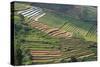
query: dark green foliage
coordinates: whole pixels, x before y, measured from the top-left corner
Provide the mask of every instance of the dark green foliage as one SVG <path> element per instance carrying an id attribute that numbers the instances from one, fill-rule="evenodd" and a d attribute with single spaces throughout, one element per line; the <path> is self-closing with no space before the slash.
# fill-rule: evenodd
<path id="1" fill-rule="evenodd" d="M 73 62 L 78 62 L 78 60 L 73 56 L 72 56 L 70 61 Z"/>
<path id="2" fill-rule="evenodd" d="M 22 58 L 23 60 L 22 50 L 20 49 L 16 49 L 17 56 L 16 54 L 16 56 L 17 64 L 16 63 L 15 61 L 16 66 L 17 65 L 21 65 L 22 65 Z"/>
<path id="3" fill-rule="evenodd" d="M 22 23 L 25 21 L 21 20 L 20 19 L 20 18 L 16 20 L 16 19 L 15 17 L 14 28 L 15 26 L 14 31 L 14 44 L 15 48 L 14 46 L 15 50 L 14 54 L 15 58 L 15 65 L 23 65 L 25 62 L 25 60 L 29 60 L 27 61 L 31 60 L 30 58 L 31 56 L 26 52 L 30 52 L 28 51 L 23 49 L 23 43 L 25 42 L 24 37 L 27 33 L 28 29 L 29 31 L 28 27 L 24 27 Z M 31 64 L 31 62 L 28 62 L 28 64 Z M 26 56 L 27 58 L 28 59 L 25 58 Z"/>

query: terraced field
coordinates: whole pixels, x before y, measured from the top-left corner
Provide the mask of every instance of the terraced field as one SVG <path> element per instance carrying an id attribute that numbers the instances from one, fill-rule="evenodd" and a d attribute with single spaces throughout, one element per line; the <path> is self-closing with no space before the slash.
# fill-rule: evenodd
<path id="1" fill-rule="evenodd" d="M 88 23 L 81 21 L 79 21 L 75 19 L 72 18 L 74 17 L 68 17 L 70 16 L 63 15 L 54 11 L 49 10 L 40 8 L 40 7 L 33 6 L 29 8 L 28 8 L 24 10 L 24 8 L 22 11 L 18 11 L 18 16 L 20 16 L 20 15 L 24 17 L 24 22 L 20 21 L 21 18 L 19 17 L 14 17 L 17 18 L 15 22 L 15 44 L 18 49 L 19 46 L 19 49 L 23 51 L 22 55 L 25 54 L 24 61 L 25 63 L 22 64 L 36 64 L 53 63 L 68 62 L 72 62 L 83 61 L 85 57 L 87 60 L 84 61 L 88 61 L 89 56 L 90 57 L 95 58 L 91 60 L 97 60 L 97 55 L 96 50 L 97 52 L 96 37 L 97 34 L 96 27 L 97 29 L 96 25 L 90 24 L 92 23 Z M 29 58 L 28 59 L 28 60 L 25 59 Z M 73 59 L 74 57 L 74 61 Z M 30 59 L 30 63 L 29 61 Z M 19 21 L 21 22 L 18 22 Z M 20 54 L 20 51 L 19 52 Z"/>
<path id="2" fill-rule="evenodd" d="M 55 58 L 59 57 L 57 58 L 61 57 L 61 52 L 56 50 L 57 51 L 50 50 L 52 51 L 47 51 L 49 50 L 45 51 L 47 50 L 42 51 L 44 50 L 40 51 L 31 51 L 31 53 L 33 57 L 33 62 L 44 62 L 42 63 L 47 62 L 51 62 L 52 60 L 52 63 L 55 59 Z"/>
<path id="3" fill-rule="evenodd" d="M 20 11 L 17 13 L 25 17 L 27 20 L 32 18 L 33 20 L 33 17 L 35 21 L 39 20 L 37 19 L 41 17 L 39 16 L 45 15 L 45 14 L 42 9 L 34 6 L 30 8 L 22 11 Z"/>
<path id="4" fill-rule="evenodd" d="M 89 44 L 88 43 L 84 43 L 83 41 L 83 45 L 81 41 L 80 43 L 80 39 L 72 40 L 74 39 L 68 39 L 64 41 L 65 40 L 61 41 L 63 40 L 57 41 L 53 44 L 49 41 L 44 41 L 46 40 L 42 41 L 39 41 L 39 38 L 38 41 L 33 41 L 35 40 L 31 41 L 26 41 L 28 40 L 25 41 L 23 46 L 25 50 L 26 49 L 29 49 L 32 57 L 33 63 L 38 63 L 36 64 L 45 63 L 56 63 L 61 62 L 62 59 L 67 58 L 64 60 L 68 60 L 66 62 L 70 61 L 72 56 L 73 57 L 74 57 L 78 59 L 82 59 L 86 57 L 95 56 L 95 54 L 92 50 L 91 52 L 91 49 L 88 49 Z M 73 42 L 76 42 L 74 45 Z M 64 44 L 67 43 L 66 45 Z"/>
<path id="5" fill-rule="evenodd" d="M 37 19 L 36 18 L 37 16 L 41 15 L 43 12 L 41 8 L 38 8 L 38 7 L 32 7 L 32 8 L 23 11 L 19 11 L 18 14 L 20 14 L 27 18 L 28 17 L 28 18 L 32 18 L 32 20 L 30 21 L 29 25 L 31 25 L 33 28 L 36 28 L 44 32 L 46 32 L 48 35 L 51 35 L 51 36 L 57 36 L 57 37 L 71 37 L 72 36 L 72 33 L 70 32 L 61 31 L 62 30 L 56 29 L 56 28 L 49 27 L 48 25 L 43 24 L 41 22 L 36 22 Z M 35 18 L 34 18 L 35 17 Z M 35 20 L 36 19 L 36 20 Z M 31 22 L 32 21 L 32 22 Z"/>
<path id="6" fill-rule="evenodd" d="M 54 36 L 58 36 L 60 37 L 66 34 L 66 35 L 70 37 L 72 36 L 72 32 L 74 36 L 77 37 L 81 37 L 87 40 L 88 41 L 92 41 L 96 42 L 97 40 L 96 36 L 97 36 L 96 32 L 98 31 L 94 31 L 97 28 L 96 25 L 94 25 L 90 23 L 86 22 L 88 23 L 81 21 L 77 21 L 79 20 L 74 19 L 71 17 L 65 16 L 58 13 L 54 11 L 48 10 L 43 12 L 43 9 L 42 9 L 38 7 L 31 7 L 31 8 L 26 10 L 20 11 L 17 13 L 22 15 L 27 18 L 25 19 L 30 22 L 34 22 L 37 21 L 41 23 L 40 24 L 36 24 L 38 25 L 34 28 L 39 28 L 39 30 L 41 30 L 47 33 L 50 33 L 48 34 Z M 33 23 L 32 23 L 32 25 L 37 25 Z M 52 27 L 55 29 L 51 29 Z M 50 26 L 51 28 L 47 27 Z M 59 32 L 58 30 L 59 28 Z M 93 30 L 94 32 L 92 32 Z M 52 18 L 49 18 L 50 17 Z M 39 18 L 39 21 L 38 20 Z M 94 29 L 91 29 L 92 28 Z M 69 33 L 66 33 L 67 32 Z"/>
<path id="7" fill-rule="evenodd" d="M 72 37 L 72 33 L 71 32 L 67 32 L 60 30 L 56 28 L 53 28 L 39 22 L 34 21 L 28 24 L 30 25 L 30 26 L 34 28 L 38 29 L 46 33 L 51 36 L 62 37 L 66 37 L 64 38 L 68 37 Z"/>
<path id="8" fill-rule="evenodd" d="M 96 31 L 97 27 L 93 25 L 94 26 L 90 26 L 93 28 L 90 28 L 86 35 L 86 38 L 92 38 L 94 41 L 97 41 L 97 33 L 96 35 L 97 31 L 97 29 Z M 91 40 L 92 39 L 90 39 L 90 40 Z"/>
<path id="9" fill-rule="evenodd" d="M 92 23 L 88 22 L 81 21 L 76 19 L 72 17 L 66 16 L 68 15 L 62 15 L 61 13 L 57 13 L 56 11 L 47 10 L 45 11 L 46 15 L 39 19 L 39 21 L 48 25 L 52 27 L 60 28 L 60 29 L 68 32 L 72 32 L 75 36 L 76 37 L 80 37 L 84 38 L 88 41 L 92 41 L 96 42 L 97 41 L 96 34 L 97 36 L 96 32 L 97 34 L 96 30 L 94 33 L 90 32 L 90 28 L 92 32 L 93 31 L 97 29 L 96 25 Z M 91 34 L 88 38 L 88 35 L 86 34 L 91 33 Z M 53 18 L 48 18 L 51 16 Z M 49 22 L 46 22 L 47 21 Z"/>

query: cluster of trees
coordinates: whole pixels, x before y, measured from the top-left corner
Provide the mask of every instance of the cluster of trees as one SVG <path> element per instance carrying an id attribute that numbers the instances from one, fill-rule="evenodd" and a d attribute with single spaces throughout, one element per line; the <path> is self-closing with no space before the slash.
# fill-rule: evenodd
<path id="1" fill-rule="evenodd" d="M 19 15 L 19 18 L 15 19 L 17 18 L 14 18 L 15 22 L 14 23 L 14 65 L 19 65 L 32 64 L 31 57 L 30 52 L 29 54 L 30 51 L 29 50 L 24 48 L 23 45 L 25 35 L 28 34 L 27 31 L 28 29 L 29 31 L 28 27 L 24 27 L 23 25 L 24 19 L 23 21 Z"/>

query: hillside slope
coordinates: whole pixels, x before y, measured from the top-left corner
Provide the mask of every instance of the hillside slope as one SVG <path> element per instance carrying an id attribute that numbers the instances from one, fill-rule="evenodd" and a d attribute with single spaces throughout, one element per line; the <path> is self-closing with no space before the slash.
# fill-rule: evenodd
<path id="1" fill-rule="evenodd" d="M 89 21 L 78 19 L 77 19 L 68 14 L 68 15 L 57 12 L 53 10 L 48 9 L 44 9 L 44 10 L 46 14 L 46 15 L 39 19 L 40 22 L 44 23 L 53 27 L 60 28 L 62 30 L 64 30 L 68 32 L 73 32 L 76 37 L 80 37 L 80 36 L 84 38 L 89 41 L 95 41 L 96 42 L 97 33 L 96 29 L 97 31 L 97 24 L 96 26 L 97 22 L 95 21 L 89 20 L 91 21 L 87 20 Z M 88 37 L 87 34 L 89 33 L 90 33 Z M 92 30 L 92 34 L 91 32 Z"/>

